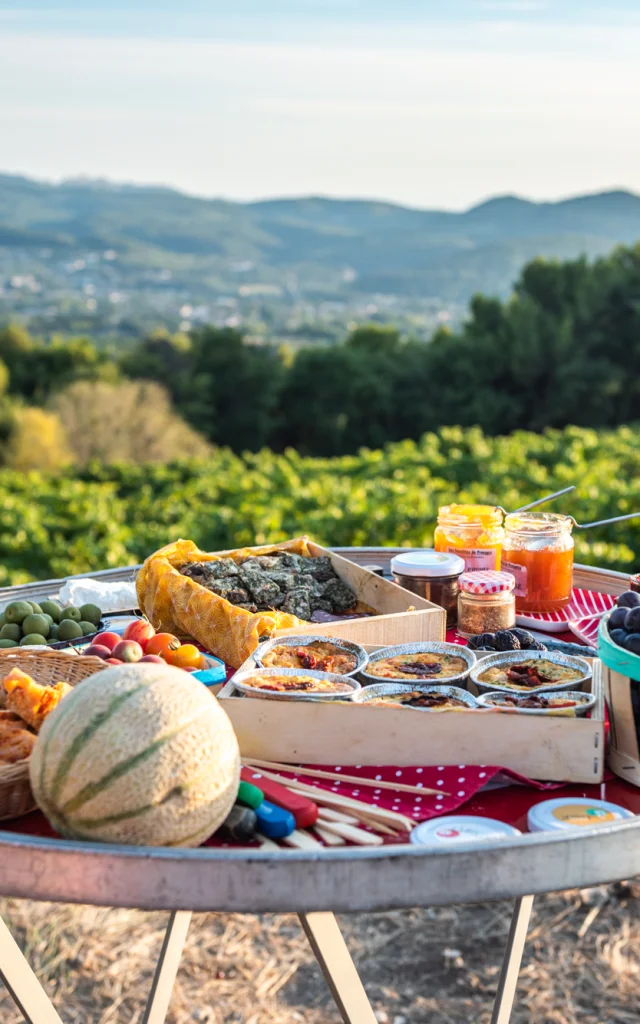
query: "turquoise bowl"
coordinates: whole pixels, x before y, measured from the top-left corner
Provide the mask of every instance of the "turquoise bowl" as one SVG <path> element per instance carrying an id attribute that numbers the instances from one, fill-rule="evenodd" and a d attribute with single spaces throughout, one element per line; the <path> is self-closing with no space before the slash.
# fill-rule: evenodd
<path id="1" fill-rule="evenodd" d="M 599 627 L 598 640 L 598 657 L 609 669 L 640 683 L 640 656 L 624 649 L 612 642 L 609 636 L 607 625 L 611 611 L 602 617 Z"/>

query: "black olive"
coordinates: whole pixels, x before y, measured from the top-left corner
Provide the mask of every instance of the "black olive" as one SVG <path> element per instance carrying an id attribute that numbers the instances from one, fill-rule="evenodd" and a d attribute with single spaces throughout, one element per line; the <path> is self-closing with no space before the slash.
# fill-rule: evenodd
<path id="1" fill-rule="evenodd" d="M 534 638 L 527 648 L 529 650 L 546 650 L 548 649 L 545 644 L 539 641 Z"/>
<path id="2" fill-rule="evenodd" d="M 616 600 L 616 605 L 619 607 L 632 608 L 640 605 L 640 594 L 633 591 L 627 591 L 618 596 Z"/>
<path id="3" fill-rule="evenodd" d="M 488 652 L 495 653 L 495 649 L 493 647 L 484 646 L 475 648 L 476 651 L 483 652 Z"/>
<path id="4" fill-rule="evenodd" d="M 517 636 L 510 630 L 501 630 L 496 632 L 494 640 L 494 646 L 497 651 L 521 650 L 520 642 Z"/>

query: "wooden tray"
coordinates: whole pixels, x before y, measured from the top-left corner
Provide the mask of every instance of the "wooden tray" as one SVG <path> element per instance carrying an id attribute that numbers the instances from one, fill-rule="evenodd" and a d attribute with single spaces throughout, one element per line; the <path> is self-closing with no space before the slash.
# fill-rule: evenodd
<path id="1" fill-rule="evenodd" d="M 218 697 L 234 727 L 243 757 L 297 764 L 354 765 L 436 765 L 477 764 L 499 765 L 538 780 L 597 784 L 603 779 L 605 751 L 605 715 L 601 663 L 594 658 L 592 679 L 583 688 L 597 696 L 590 718 L 543 717 L 477 713 L 471 710 L 445 714 L 412 713 L 406 710 L 336 702 L 319 703 L 287 702 L 243 698 L 229 680 Z M 250 668 L 254 663 L 252 657 L 241 668 Z M 365 645 L 370 653 L 381 645 Z"/>

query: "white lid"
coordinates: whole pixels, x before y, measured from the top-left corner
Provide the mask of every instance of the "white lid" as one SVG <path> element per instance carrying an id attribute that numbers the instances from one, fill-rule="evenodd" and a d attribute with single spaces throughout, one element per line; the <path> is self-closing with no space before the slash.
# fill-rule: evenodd
<path id="1" fill-rule="evenodd" d="M 452 553 L 438 552 L 432 549 L 408 551 L 393 557 L 390 564 L 391 572 L 406 576 L 433 578 L 445 576 L 455 576 L 461 574 L 465 568 L 465 563 L 463 558 Z"/>
<path id="2" fill-rule="evenodd" d="M 466 815 L 450 815 L 434 819 L 423 823 L 414 828 L 410 836 L 410 842 L 419 845 L 435 847 L 463 842 L 468 840 L 516 836 L 522 834 L 518 829 L 501 821 L 485 817 Z"/>
<path id="3" fill-rule="evenodd" d="M 590 828 L 624 818 L 635 817 L 631 812 L 618 805 L 598 799 L 562 797 L 542 802 L 531 807 L 528 813 L 528 828 L 530 832 L 575 830 L 581 828 Z"/>

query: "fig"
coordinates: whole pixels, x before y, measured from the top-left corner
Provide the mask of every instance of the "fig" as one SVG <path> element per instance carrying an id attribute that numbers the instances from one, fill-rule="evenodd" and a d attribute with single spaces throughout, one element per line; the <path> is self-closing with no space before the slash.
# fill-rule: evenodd
<path id="1" fill-rule="evenodd" d="M 513 631 L 509 630 L 501 630 L 496 632 L 494 642 L 494 647 L 496 651 L 520 650 L 521 648 L 520 641 Z"/>
<path id="2" fill-rule="evenodd" d="M 520 649 L 537 649 L 533 645 L 537 642 L 534 637 L 529 631 L 519 628 L 514 628 L 508 631 L 518 639 L 520 644 Z"/>

